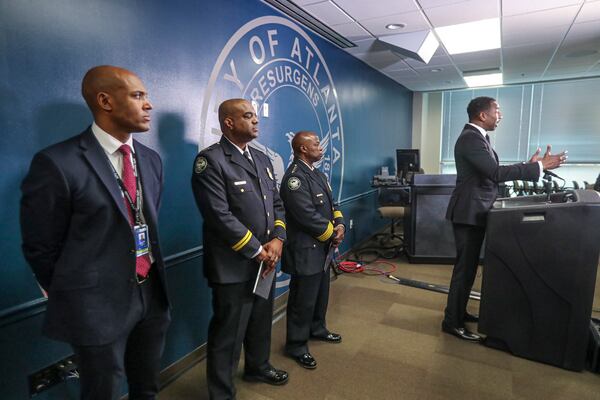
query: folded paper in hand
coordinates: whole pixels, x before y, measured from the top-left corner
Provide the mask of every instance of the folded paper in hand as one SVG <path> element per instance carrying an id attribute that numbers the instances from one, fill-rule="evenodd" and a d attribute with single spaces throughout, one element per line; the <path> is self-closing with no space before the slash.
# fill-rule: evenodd
<path id="1" fill-rule="evenodd" d="M 254 283 L 253 293 L 265 299 L 268 299 L 270 294 L 271 289 L 273 280 L 275 275 L 275 268 L 271 270 L 269 274 L 264 277 L 262 276 L 263 272 L 263 262 L 261 261 L 256 278 L 255 285 Z"/>
<path id="2" fill-rule="evenodd" d="M 332 262 L 334 258 L 334 253 L 336 248 L 331 244 L 330 245 L 325 261 L 323 268 L 324 273 L 325 272 Z"/>

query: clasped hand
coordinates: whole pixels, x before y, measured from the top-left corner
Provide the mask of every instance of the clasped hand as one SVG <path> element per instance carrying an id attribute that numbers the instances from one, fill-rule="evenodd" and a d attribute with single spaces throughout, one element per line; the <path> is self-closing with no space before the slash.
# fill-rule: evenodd
<path id="1" fill-rule="evenodd" d="M 276 237 L 262 246 L 262 251 L 255 257 L 259 262 L 263 262 L 263 277 L 268 275 L 276 266 L 277 263 L 281 257 L 283 242 Z"/>

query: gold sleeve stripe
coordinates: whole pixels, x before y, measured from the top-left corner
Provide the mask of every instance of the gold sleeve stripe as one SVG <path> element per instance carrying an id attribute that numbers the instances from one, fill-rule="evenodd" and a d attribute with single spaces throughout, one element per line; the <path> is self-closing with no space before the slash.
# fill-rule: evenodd
<path id="1" fill-rule="evenodd" d="M 286 224 L 281 220 L 275 220 L 274 225 L 275 226 L 280 226 L 284 229 L 286 229 Z"/>
<path id="2" fill-rule="evenodd" d="M 244 247 L 250 240 L 252 236 L 252 234 L 249 229 L 242 239 L 232 246 L 232 248 L 234 251 L 238 251 Z"/>
<path id="3" fill-rule="evenodd" d="M 337 210 L 335 210 L 333 214 L 335 220 L 337 218 L 342 218 L 343 216 L 342 212 Z"/>
<path id="4" fill-rule="evenodd" d="M 324 233 L 317 237 L 315 238 L 318 240 L 322 242 L 324 242 L 326 241 L 332 236 L 334 228 L 333 229 L 333 224 L 330 222 L 329 221 L 326 229 Z"/>

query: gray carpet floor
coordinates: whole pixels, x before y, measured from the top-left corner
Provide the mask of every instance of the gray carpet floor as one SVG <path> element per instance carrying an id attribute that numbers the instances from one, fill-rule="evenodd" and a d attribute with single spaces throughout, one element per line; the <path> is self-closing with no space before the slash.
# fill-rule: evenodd
<path id="1" fill-rule="evenodd" d="M 398 285 L 383 277 L 360 274 L 344 274 L 332 282 L 328 320 L 328 328 L 343 335 L 343 343 L 337 344 L 310 342 L 310 351 L 319 363 L 316 370 L 303 369 L 283 354 L 285 335 L 285 316 L 274 322 L 271 359 L 273 365 L 289 372 L 290 377 L 287 385 L 278 387 L 257 383 L 247 383 L 241 379 L 242 359 L 237 381 L 238 400 L 265 400 L 276 399 L 297 400 L 440 399 L 530 399 L 535 400 L 600 399 L 600 375 L 587 372 L 574 372 L 516 357 L 504 352 L 460 340 L 439 331 L 446 299 L 444 294 Z M 176 400 L 207 399 L 205 371 L 206 363 L 200 362 L 160 392 L 159 400 Z M 451 274 L 451 266 L 437 265 L 413 265 L 395 258 L 396 276 L 448 286 Z M 600 278 L 597 282 L 594 306 L 594 317 L 600 317 Z M 476 313 L 479 305 L 477 301 L 469 301 L 469 311 Z M 479 273 L 473 290 L 479 290 L 482 281 Z M 471 329 L 476 330 L 476 325 L 470 325 Z"/>

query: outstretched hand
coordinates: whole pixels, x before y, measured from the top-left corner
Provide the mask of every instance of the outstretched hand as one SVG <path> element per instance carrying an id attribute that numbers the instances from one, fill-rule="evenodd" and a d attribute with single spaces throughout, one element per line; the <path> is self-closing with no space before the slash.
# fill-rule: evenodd
<path id="1" fill-rule="evenodd" d="M 541 148 L 539 146 L 536 150 L 536 151 L 531 157 L 529 161 L 531 163 L 532 163 L 540 161 L 539 156 L 541 152 Z M 552 146 L 548 145 L 549 148 Z M 547 150 L 548 152 L 548 149 Z"/>
<path id="2" fill-rule="evenodd" d="M 563 151 L 560 153 L 553 155 L 551 151 L 551 145 L 547 145 L 546 151 L 541 159 L 538 157 L 537 161 L 541 161 L 544 170 L 549 170 L 554 169 L 560 167 L 564 163 L 565 163 L 568 157 L 567 155 L 567 151 Z"/>

